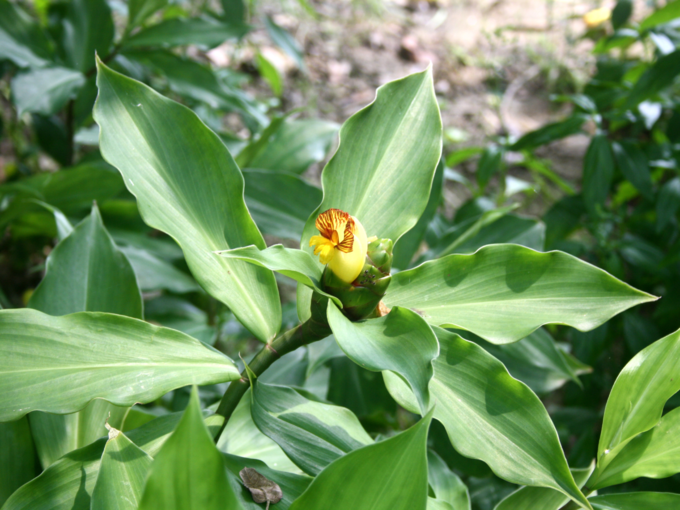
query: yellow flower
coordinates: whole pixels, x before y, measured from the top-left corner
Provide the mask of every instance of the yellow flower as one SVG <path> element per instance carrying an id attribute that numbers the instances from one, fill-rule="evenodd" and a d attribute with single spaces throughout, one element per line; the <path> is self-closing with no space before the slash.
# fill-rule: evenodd
<path id="1" fill-rule="evenodd" d="M 606 21 L 611 17 L 611 10 L 607 8 L 598 8 L 590 11 L 583 16 L 583 20 L 588 28 L 594 28 L 600 25 Z"/>
<path id="2" fill-rule="evenodd" d="M 321 235 L 313 236 L 310 240 L 310 245 L 315 247 L 314 254 L 319 255 L 321 264 L 327 264 L 336 276 L 348 284 L 353 282 L 360 273 L 365 263 L 368 242 L 365 230 L 361 223 L 356 218 L 345 212 L 338 209 L 329 209 L 318 216 L 315 224 Z"/>

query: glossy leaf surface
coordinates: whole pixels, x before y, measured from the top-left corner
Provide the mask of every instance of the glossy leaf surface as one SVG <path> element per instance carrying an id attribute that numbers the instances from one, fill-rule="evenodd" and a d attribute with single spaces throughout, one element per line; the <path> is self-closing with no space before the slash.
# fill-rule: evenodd
<path id="1" fill-rule="evenodd" d="M 523 338 L 542 325 L 550 323 L 566 324 L 581 330 L 593 329 L 617 314 L 635 305 L 654 300 L 653 296 L 636 290 L 605 272 L 570 255 L 559 252 L 540 253 L 517 245 L 491 245 L 483 248 L 471 255 L 453 255 L 395 274 L 384 301 L 387 305 L 411 308 L 432 325 L 458 327 L 472 332 L 493 343 L 509 343 Z"/>
<path id="2" fill-rule="evenodd" d="M 52 317 L 30 309 L 0 311 L 0 419 L 4 421 L 18 418 L 31 411 L 38 410 L 55 413 L 66 413 L 78 411 L 94 398 L 102 398 L 116 405 L 129 406 L 135 403 L 152 401 L 172 389 L 190 384 L 210 384 L 238 379 L 239 375 L 237 368 L 229 358 L 183 333 L 151 325 L 141 321 L 111 314 L 84 312 L 61 317 Z"/>
<path id="3" fill-rule="evenodd" d="M 182 247 L 189 267 L 197 280 L 208 293 L 227 304 L 243 324 L 263 342 L 273 338 L 280 327 L 281 309 L 274 277 L 270 271 L 239 261 L 230 261 L 217 255 L 214 251 L 250 245 L 264 248 L 264 241 L 248 212 L 243 199 L 243 180 L 239 170 L 223 144 L 189 109 L 161 96 L 146 86 L 116 73 L 100 64 L 98 76 L 99 95 L 95 110 L 95 117 L 101 128 L 101 149 L 104 156 L 119 168 L 130 191 L 137 197 L 140 213 L 148 224 L 171 235 Z"/>
<path id="4" fill-rule="evenodd" d="M 291 510 L 326 510 L 330 501 L 336 508 L 351 508 L 355 510 L 425 510 L 427 499 L 427 469 L 426 446 L 427 433 L 431 419 L 431 412 L 411 428 L 391 438 L 359 449 L 345 455 L 331 464 L 315 478 L 306 491 L 290 506 Z"/>

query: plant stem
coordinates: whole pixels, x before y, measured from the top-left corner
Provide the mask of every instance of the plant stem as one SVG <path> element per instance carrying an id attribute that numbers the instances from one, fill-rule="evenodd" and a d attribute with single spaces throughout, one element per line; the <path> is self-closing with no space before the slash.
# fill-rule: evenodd
<path id="1" fill-rule="evenodd" d="M 305 322 L 287 331 L 272 341 L 266 344 L 247 366 L 258 377 L 277 360 L 286 354 L 295 350 L 300 347 L 325 338 L 331 334 L 330 326 L 315 320 L 311 318 Z M 240 380 L 232 381 L 222 398 L 216 413 L 224 417 L 224 423 L 214 438 L 216 443 L 218 441 L 230 418 L 242 397 L 250 386 L 250 382 L 247 373 L 247 369 L 243 370 Z"/>

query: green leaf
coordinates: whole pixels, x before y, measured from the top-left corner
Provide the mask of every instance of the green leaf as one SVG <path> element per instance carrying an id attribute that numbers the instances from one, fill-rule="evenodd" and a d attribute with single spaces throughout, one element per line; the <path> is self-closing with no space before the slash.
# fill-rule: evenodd
<path id="1" fill-rule="evenodd" d="M 511 377 L 502 363 L 475 344 L 440 328 L 434 328 L 440 345 L 440 356 L 433 362 L 435 374 L 429 386 L 434 403 L 435 418 L 443 424 L 454 447 L 462 455 L 486 462 L 496 475 L 512 483 L 551 488 L 563 493 L 585 508 L 590 508 L 574 481 L 570 472 L 555 429 L 545 408 L 538 398 L 527 386 Z M 400 404 L 408 409 L 413 398 L 403 398 L 409 391 L 397 378 L 386 379 L 390 392 Z"/>
<path id="2" fill-rule="evenodd" d="M 127 48 L 146 47 L 170 47 L 194 44 L 206 49 L 213 48 L 230 39 L 239 39 L 251 29 L 248 25 L 241 23 L 224 22 L 207 17 L 198 17 L 196 18 L 171 18 L 137 32 L 124 43 Z"/>
<path id="3" fill-rule="evenodd" d="M 631 16 L 633 11 L 633 0 L 618 0 L 612 12 L 611 18 L 614 29 L 617 29 L 627 23 Z"/>
<path id="4" fill-rule="evenodd" d="M 581 127 L 588 118 L 581 114 L 575 114 L 564 120 L 554 123 L 548 124 L 536 130 L 530 132 L 524 135 L 512 145 L 508 149 L 512 151 L 532 150 L 536 148 L 549 143 L 581 132 Z"/>
<path id="5" fill-rule="evenodd" d="M 62 67 L 51 67 L 47 68 L 32 69 L 17 75 L 11 82 L 12 100 L 17 108 L 17 112 L 19 116 L 26 112 L 38 113 L 45 115 L 51 115 L 61 110 L 69 100 L 74 99 L 79 91 L 85 84 L 85 77 L 81 72 Z"/>
<path id="6" fill-rule="evenodd" d="M 640 477 L 655 478 L 665 478 L 680 472 L 680 407 L 668 412 L 652 429 L 638 435 L 629 442 L 607 466 L 601 473 L 594 489 L 598 489 L 627 482 Z"/>
<path id="7" fill-rule="evenodd" d="M 437 500 L 443 501 L 449 504 L 453 510 L 470 510 L 470 499 L 467 487 L 455 473 L 451 471 L 444 460 L 432 450 L 428 450 L 427 454 L 428 458 L 428 475 L 429 483 L 432 488 Z"/>
<path id="8" fill-rule="evenodd" d="M 152 464 L 153 460 L 149 455 L 135 445 L 120 431 L 113 429 L 109 432 L 109 439 L 106 444 L 100 465 L 99 472 L 92 494 L 91 510 L 136 510 L 142 495 L 147 474 Z"/>
<path id="9" fill-rule="evenodd" d="M 68 237 L 58 244 L 47 259 L 45 277 L 32 295 L 28 307 L 56 316 L 85 311 L 107 312 L 142 319 L 142 299 L 132 267 L 125 255 L 119 250 L 104 227 L 98 210 L 95 205 L 90 216 L 81 222 Z"/>
<path id="10" fill-rule="evenodd" d="M 43 29 L 16 3 L 5 0 L 0 0 L 0 60 L 7 59 L 12 60 L 19 68 L 32 67 L 41 67 L 47 65 L 52 59 L 52 53 L 49 40 Z"/>
<path id="11" fill-rule="evenodd" d="M 584 159 L 583 176 L 583 198 L 586 206 L 592 213 L 596 211 L 598 206 L 603 206 L 608 196 L 613 177 L 615 164 L 610 145 L 606 135 L 597 135 L 592 138 Z"/>
<path id="12" fill-rule="evenodd" d="M 167 290 L 171 292 L 180 294 L 190 292 L 201 291 L 200 287 L 193 278 L 169 263 L 148 251 L 134 247 L 128 246 L 121 249 L 134 269 L 141 290 L 148 291 Z"/>
<path id="13" fill-rule="evenodd" d="M 656 204 L 657 224 L 657 231 L 662 231 L 672 220 L 680 207 L 680 177 L 675 177 L 667 182 L 661 187 Z"/>
<path id="14" fill-rule="evenodd" d="M 301 469 L 312 476 L 316 476 L 329 464 L 346 453 L 374 442 L 365 431 L 354 414 L 346 408 L 316 402 L 309 400 L 290 388 L 256 382 L 254 386 L 253 401 L 251 413 L 255 423 L 261 431 L 276 442 Z"/>
<path id="15" fill-rule="evenodd" d="M 115 30 L 110 8 L 106 0 L 72 0 L 67 4 L 66 15 L 63 20 L 62 45 L 67 65 L 84 73 L 91 71 L 95 68 L 95 54 L 102 58 L 106 57 L 109 53 Z"/>
<path id="16" fill-rule="evenodd" d="M 243 199 L 243 180 L 239 170 L 222 142 L 187 108 L 163 97 L 144 85 L 114 72 L 100 64 L 98 76 L 99 95 L 94 113 L 101 130 L 101 149 L 104 156 L 119 168 L 131 193 L 137 197 L 140 214 L 149 225 L 171 235 L 181 246 L 190 269 L 203 288 L 214 297 L 227 304 L 237 317 L 255 336 L 264 341 L 272 339 L 280 328 L 281 311 L 277 287 L 272 272 L 238 261 L 229 261 L 213 252 L 252 244 L 264 249 L 264 241 L 248 212 Z"/>
<path id="17" fill-rule="evenodd" d="M 470 331 L 493 343 L 510 343 L 525 337 L 542 325 L 550 323 L 566 324 L 583 331 L 593 329 L 617 314 L 637 304 L 655 300 L 653 296 L 634 289 L 605 272 L 570 255 L 560 252 L 541 253 L 515 245 L 491 245 L 483 248 L 471 255 L 451 255 L 394 275 L 384 300 L 387 305 L 408 307 L 420 314 L 431 325 L 456 327 Z"/>
<path id="18" fill-rule="evenodd" d="M 551 489 L 539 487 L 522 487 L 505 498 L 493 510 L 559 510 L 569 502 L 569 498 L 562 493 Z M 582 488 L 595 467 L 594 462 L 587 468 L 574 468 L 570 469 L 575 481 L 579 488 Z"/>
<path id="19" fill-rule="evenodd" d="M 272 41 L 282 49 L 293 59 L 299 69 L 305 71 L 306 67 L 304 61 L 304 54 L 302 49 L 296 40 L 284 29 L 275 23 L 270 16 L 266 16 L 264 19 L 265 26 Z"/>
<path id="20" fill-rule="evenodd" d="M 245 200 L 251 215 L 260 229 L 263 233 L 286 239 L 299 240 L 302 234 L 305 223 L 311 214 L 322 200 L 322 191 L 317 187 L 309 184 L 298 176 L 275 171 L 247 169 L 243 171 L 245 183 Z"/>
<path id="21" fill-rule="evenodd" d="M 351 322 L 329 301 L 327 314 L 329 323 L 338 343 L 349 358 L 362 367 L 374 371 L 392 371 L 398 373 L 407 381 L 417 398 L 420 410 L 424 413 L 430 407 L 430 395 L 428 389 L 428 384 L 433 374 L 432 361 L 439 353 L 437 340 L 428 324 L 417 314 L 407 309 L 395 307 L 384 317 L 357 322 Z"/>
<path id="22" fill-rule="evenodd" d="M 229 483 L 222 454 L 217 450 L 212 437 L 205 424 L 200 409 L 198 393 L 194 386 L 189 403 L 176 429 L 166 441 L 154 459 L 138 510 L 149 510 L 161 508 L 165 510 L 188 510 L 200 508 L 202 510 L 222 510 L 226 508 L 237 510 L 242 508 Z"/>
<path id="23" fill-rule="evenodd" d="M 130 0 L 128 7 L 128 20 L 127 31 L 129 31 L 133 28 L 140 25 L 149 17 L 157 11 L 166 6 L 169 0 Z"/>
<path id="24" fill-rule="evenodd" d="M 338 459 L 323 470 L 313 481 L 305 492 L 290 506 L 291 510 L 326 510 L 331 502 L 334 508 L 351 508 L 355 510 L 392 510 L 396 509 L 425 510 L 427 498 L 427 469 L 426 446 L 427 433 L 432 415 L 431 411 L 413 427 L 391 438 L 356 450 Z"/>
<path id="25" fill-rule="evenodd" d="M 484 189 L 493 175 L 502 169 L 505 152 L 503 148 L 495 145 L 489 145 L 481 154 L 476 170 L 477 181 L 481 189 Z"/>
<path id="26" fill-rule="evenodd" d="M 438 208 L 442 200 L 442 192 L 444 181 L 444 165 L 443 160 L 440 160 L 435 173 L 429 199 L 425 209 L 415 226 L 402 236 L 394 248 L 393 267 L 404 269 L 408 268 L 411 261 L 423 242 L 427 228 L 433 219 Z"/>
<path id="27" fill-rule="evenodd" d="M 635 145 L 629 142 L 612 142 L 612 150 L 618 166 L 624 176 L 641 194 L 647 198 L 653 198 L 653 186 L 648 161 L 644 153 Z"/>
<path id="28" fill-rule="evenodd" d="M 623 104 L 623 109 L 632 109 L 642 102 L 654 96 L 672 84 L 675 79 L 680 72 L 680 49 L 661 57 L 649 67 L 637 81 L 631 92 L 628 94 L 627 101 Z"/>
<path id="29" fill-rule="evenodd" d="M 263 250 L 253 246 L 217 252 L 222 258 L 239 260 L 280 273 L 312 289 L 318 293 L 329 298 L 334 302 L 341 306 L 339 299 L 323 291 L 321 282 L 322 272 L 313 257 L 308 253 L 302 250 L 287 248 L 281 245 L 276 245 Z"/>
<path id="30" fill-rule="evenodd" d="M 599 510 L 668 510 L 680 507 L 680 494 L 668 493 L 640 492 L 635 493 L 607 494 L 609 495 L 596 496 L 590 499 L 594 509 Z"/>
<path id="31" fill-rule="evenodd" d="M 663 7 L 656 10 L 644 20 L 640 23 L 639 30 L 646 30 L 658 25 L 667 23 L 679 17 L 680 17 L 680 6 L 674 1 L 670 1 Z"/>
<path id="32" fill-rule="evenodd" d="M 260 431 L 253 420 L 251 412 L 252 399 L 249 388 L 235 409 L 218 441 L 217 446 L 220 451 L 233 456 L 245 457 L 258 460 L 279 471 L 294 473 L 301 473 L 300 469 L 289 459 L 279 445 Z M 236 475 L 242 466 L 234 471 Z"/>
<path id="33" fill-rule="evenodd" d="M 275 96 L 280 97 L 282 93 L 283 87 L 282 78 L 278 70 L 262 53 L 258 52 L 256 56 L 256 61 L 258 70 L 263 79 L 268 83 Z"/>
<path id="34" fill-rule="evenodd" d="M 0 423 L 0 443 L 2 447 L 0 451 L 0 506 L 20 487 L 34 478 L 39 473 L 31 431 L 27 418 L 22 418 L 16 421 Z"/>
<path id="35" fill-rule="evenodd" d="M 660 421 L 666 401 L 680 389 L 680 330 L 655 342 L 641 351 L 629 361 L 617 378 L 610 394 L 605 410 L 601 434 L 598 447 L 598 465 L 589 482 L 589 486 L 596 488 L 600 487 L 600 482 L 609 465 L 634 437 L 653 428 Z"/>
<path id="36" fill-rule="evenodd" d="M 285 119 L 267 141 L 266 145 L 247 163 L 250 168 L 265 169 L 296 174 L 302 174 L 313 164 L 321 161 L 325 158 L 337 136 L 338 124 L 318 119 L 309 119 L 293 120 Z M 321 201 L 321 195 L 318 200 L 315 206 Z"/>
<path id="37" fill-rule="evenodd" d="M 428 202 L 433 177 L 441 152 L 441 121 L 432 83 L 431 69 L 381 86 L 374 102 L 351 117 L 341 128 L 339 148 L 324 170 L 322 176 L 324 200 L 307 222 L 302 243 L 304 248 L 316 230 L 314 224 L 318 213 L 334 207 L 348 212 L 360 220 L 369 236 L 375 235 L 395 241 L 416 224 Z"/>
<path id="38" fill-rule="evenodd" d="M 244 0 L 221 0 L 222 7 L 224 12 L 225 19 L 235 20 L 240 21 L 245 21 L 247 12 L 247 8 Z"/>
<path id="39" fill-rule="evenodd" d="M 211 384 L 233 380 L 239 377 L 238 369 L 229 358 L 181 332 L 150 325 L 141 321 L 111 314 L 84 312 L 61 317 L 52 317 L 30 309 L 0 310 L 0 420 L 5 421 L 18 418 L 31 411 L 36 410 L 62 414 L 80 410 L 93 398 L 102 398 L 116 405 L 129 406 L 137 402 L 149 403 L 172 389 L 191 384 Z"/>

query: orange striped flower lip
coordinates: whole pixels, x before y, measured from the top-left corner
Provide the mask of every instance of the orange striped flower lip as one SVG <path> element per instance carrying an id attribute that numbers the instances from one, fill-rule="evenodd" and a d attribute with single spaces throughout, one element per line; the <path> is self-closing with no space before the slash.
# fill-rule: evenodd
<path id="1" fill-rule="evenodd" d="M 332 243 L 335 248 L 345 253 L 350 253 L 353 249 L 355 225 L 353 219 L 350 214 L 341 210 L 332 208 L 320 214 L 316 219 L 315 226 L 323 237 Z M 342 239 L 339 237 L 342 232 Z"/>

